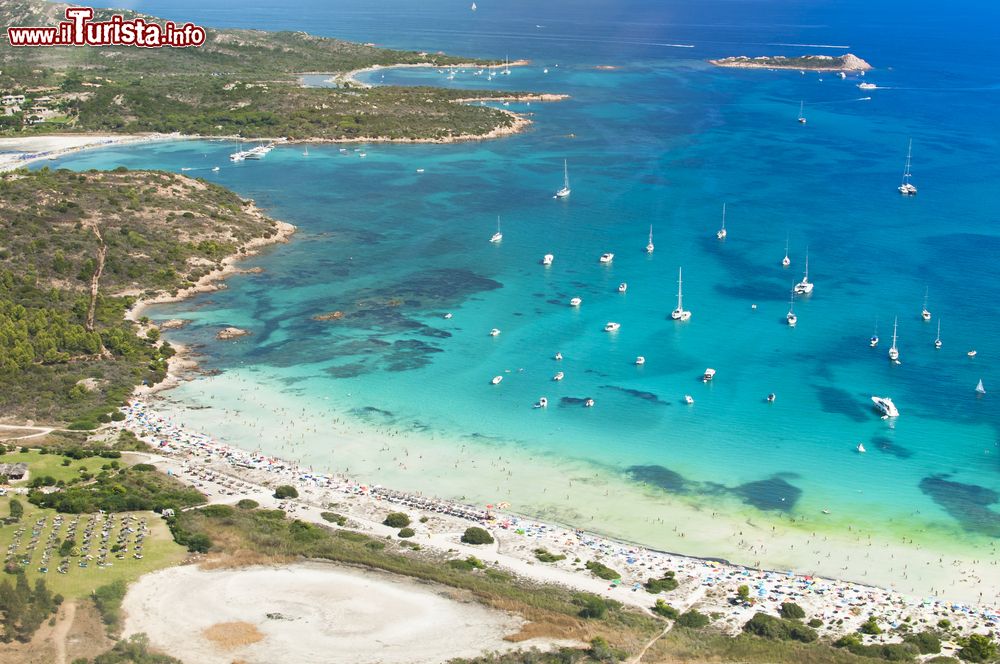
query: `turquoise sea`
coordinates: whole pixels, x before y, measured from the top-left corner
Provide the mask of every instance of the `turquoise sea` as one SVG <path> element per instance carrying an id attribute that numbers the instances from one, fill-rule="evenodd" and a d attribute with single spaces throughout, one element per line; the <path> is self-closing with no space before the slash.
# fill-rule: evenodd
<path id="1" fill-rule="evenodd" d="M 193 322 L 167 337 L 197 347 L 203 368 L 220 371 L 169 393 L 184 421 L 235 443 L 253 430 L 259 447 L 388 484 L 479 501 L 510 500 L 520 512 L 557 514 L 562 520 L 654 544 L 667 541 L 641 524 L 625 525 L 628 491 L 611 517 L 606 505 L 575 504 L 569 510 L 510 491 L 522 463 L 550 463 L 556 484 L 561 463 L 571 459 L 575 474 L 658 500 L 667 496 L 760 520 L 796 518 L 834 525 L 974 544 L 1000 537 L 1000 414 L 991 388 L 1000 388 L 1000 241 L 994 197 L 999 179 L 995 7 L 985 3 L 739 2 L 481 2 L 474 13 L 462 2 L 255 2 L 150 0 L 130 4 L 144 12 L 213 25 L 299 30 L 399 47 L 532 61 L 492 80 L 461 71 L 451 81 L 435 69 L 368 73 L 369 83 L 427 84 L 565 93 L 567 102 L 509 105 L 534 120 L 528 132 L 496 141 L 442 145 L 368 145 L 343 155 L 336 146 L 280 146 L 263 161 L 229 164 L 233 143 L 196 141 L 107 149 L 77 154 L 56 164 L 68 168 L 163 168 L 223 183 L 300 229 L 291 242 L 248 261 L 264 273 L 231 278 L 227 290 L 152 310 L 155 319 L 182 318 Z M 875 65 L 866 76 L 715 69 L 705 59 L 739 54 L 841 54 L 850 51 Z M 401 459 L 432 439 L 442 460 L 449 450 L 484 460 L 472 469 L 406 475 Z M 323 430 L 335 423 L 392 433 L 385 465 L 361 444 L 338 451 Z M 813 295 L 795 298 L 798 327 L 785 325 L 791 285 L 802 277 L 807 246 Z M 897 194 L 910 138 L 917 197 Z M 872 394 L 892 396 L 902 415 L 883 422 L 871 406 Z M 690 322 L 671 321 L 680 266 Z M 213 334 L 231 324 L 254 332 L 238 342 L 216 342 Z M 896 316 L 902 364 L 893 366 L 885 357 Z M 573 194 L 555 201 L 567 159 Z M 343 310 L 340 322 L 316 322 L 312 315 Z M 715 239 L 726 202 L 728 238 Z M 504 241 L 489 243 L 500 215 Z M 920 320 L 926 290 L 933 319 Z M 707 366 L 719 372 L 709 385 L 700 380 Z M 612 266 L 598 264 L 602 252 L 615 252 Z M 614 335 L 602 331 L 607 320 L 622 323 Z M 644 252 L 650 224 L 657 249 Z M 881 344 L 868 348 L 876 319 Z M 781 268 L 787 236 L 792 265 Z M 944 348 L 933 348 L 939 320 Z M 290 420 L 310 414 L 308 430 Z M 801 99 L 808 124 L 796 123 Z M 545 394 L 549 408 L 531 408 Z M 973 392 L 981 378 L 988 394 Z"/>

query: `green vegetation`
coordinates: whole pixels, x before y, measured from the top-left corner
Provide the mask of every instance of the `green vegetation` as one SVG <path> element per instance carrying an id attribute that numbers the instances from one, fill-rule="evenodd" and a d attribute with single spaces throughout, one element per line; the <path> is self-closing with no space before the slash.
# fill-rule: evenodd
<path id="1" fill-rule="evenodd" d="M 747 634 L 731 637 L 711 629 L 697 630 L 675 627 L 653 645 L 642 661 L 647 662 L 670 662 L 676 664 L 703 664 L 707 662 L 737 662 L 744 664 L 874 664 L 872 659 L 855 655 L 844 650 L 838 650 L 823 642 L 804 643 L 791 640 L 785 641 L 765 639 Z"/>
<path id="2" fill-rule="evenodd" d="M 0 585 L 0 641 L 9 642 L 15 639 L 22 642 L 29 642 L 34 633 L 51 614 L 55 612 L 62 601 L 62 596 L 53 596 L 42 579 L 37 579 L 33 589 L 24 574 L 19 572 L 14 575 L 15 579 L 13 585 L 9 579 L 4 579 Z"/>
<path id="3" fill-rule="evenodd" d="M 167 173 L 126 171 L 75 173 L 44 169 L 0 175 L 0 409 L 9 417 L 71 423 L 70 428 L 91 429 L 111 419 L 136 384 L 159 382 L 165 375 L 167 358 L 174 354 L 170 345 L 137 335 L 135 325 L 123 319 L 136 294 L 173 293 L 194 283 L 250 239 L 275 235 L 274 224 L 233 193 L 217 186 Z M 95 296 L 91 291 L 93 276 L 101 271 Z M 58 445 L 73 444 L 65 438 Z"/>
<path id="4" fill-rule="evenodd" d="M 708 625 L 712 621 L 709 617 L 693 609 L 691 609 L 677 617 L 676 622 L 677 626 L 693 629 L 699 629 Z"/>
<path id="5" fill-rule="evenodd" d="M 607 580 L 621 579 L 621 574 L 618 572 L 597 561 L 588 561 L 585 565 L 586 569 L 590 570 L 593 574 L 599 578 Z"/>
<path id="6" fill-rule="evenodd" d="M 836 57 L 817 55 L 809 55 L 788 57 L 784 56 L 762 56 L 758 57 L 736 56 L 708 61 L 718 66 L 750 66 L 759 68 L 814 70 L 822 71 L 827 70 L 850 70 L 858 68 L 851 63 L 856 62 L 855 56 L 848 54 Z"/>
<path id="7" fill-rule="evenodd" d="M 859 628 L 859 632 L 863 634 L 874 635 L 881 634 L 883 630 L 881 628 L 878 624 L 876 619 L 874 616 L 870 616 Z"/>
<path id="8" fill-rule="evenodd" d="M 277 487 L 273 495 L 274 498 L 279 499 L 291 499 L 298 498 L 299 495 L 297 490 L 294 486 L 288 485 L 282 485 Z"/>
<path id="9" fill-rule="evenodd" d="M 556 562 L 566 559 L 565 555 L 551 553 L 544 548 L 536 548 L 533 552 L 537 560 L 544 563 L 549 563 Z"/>
<path id="10" fill-rule="evenodd" d="M 321 517 L 327 521 L 343 527 L 347 524 L 347 518 L 343 515 L 337 513 L 325 511 L 321 513 Z"/>
<path id="11" fill-rule="evenodd" d="M 407 527 L 401 529 L 398 533 L 398 537 L 403 538 L 409 538 L 414 537 L 416 533 L 412 528 Z"/>
<path id="12" fill-rule="evenodd" d="M 0 88 L 28 94 L 27 107 L 37 105 L 39 96 L 56 117 L 40 124 L 25 124 L 26 113 L 0 118 L 0 133 L 41 133 L 54 131 L 179 132 L 186 134 L 335 139 L 380 136 L 395 138 L 443 138 L 451 135 L 482 134 L 511 123 L 511 117 L 493 108 L 454 103 L 469 92 L 425 87 L 333 88 L 302 88 L 297 72 L 345 72 L 375 65 L 422 64 L 438 66 L 468 62 L 467 58 L 384 49 L 294 32 L 271 33 L 247 30 L 209 30 L 205 44 L 198 48 L 14 48 L 0 41 Z M 4 25 L 53 25 L 63 18 L 59 7 L 37 0 L 6 0 L 0 7 L 0 22 Z M 106 20 L 111 10 L 97 10 L 95 20 Z M 477 91 L 476 96 L 501 96 L 503 92 Z"/>
<path id="13" fill-rule="evenodd" d="M 652 594 L 657 594 L 661 592 L 668 592 L 678 588 L 678 583 L 675 577 L 675 572 L 671 571 L 666 572 L 661 579 L 648 578 L 644 585 L 646 591 Z"/>
<path id="14" fill-rule="evenodd" d="M 407 514 L 399 512 L 394 512 L 387 515 L 383 522 L 384 525 L 394 528 L 402 528 L 410 525 L 411 521 L 409 516 Z"/>
<path id="15" fill-rule="evenodd" d="M 941 641 L 939 637 L 932 632 L 926 631 L 921 633 L 908 634 L 903 637 L 904 642 L 913 644 L 921 654 L 935 654 L 941 652 Z"/>
<path id="16" fill-rule="evenodd" d="M 775 640 L 794 640 L 806 643 L 816 641 L 818 636 L 813 629 L 795 620 L 775 617 L 758 612 L 744 625 L 743 632 L 760 637 Z"/>
<path id="17" fill-rule="evenodd" d="M 677 609 L 669 605 L 663 599 L 657 599 L 655 605 L 650 609 L 656 614 L 669 619 L 675 620 L 679 617 L 680 613 Z"/>
<path id="18" fill-rule="evenodd" d="M 236 503 L 236 507 L 240 509 L 244 509 L 249 510 L 255 509 L 259 507 L 259 503 L 257 501 L 250 499 L 242 499 Z"/>
<path id="19" fill-rule="evenodd" d="M 487 530 L 479 527 L 470 527 L 465 530 L 461 538 L 461 541 L 468 544 L 478 545 L 485 544 L 492 544 L 494 539 Z"/>
<path id="20" fill-rule="evenodd" d="M 175 479 L 159 473 L 139 472 L 125 468 L 109 471 L 102 471 L 90 482 L 66 486 L 63 490 L 50 493 L 34 490 L 27 495 L 29 502 L 43 508 L 51 508 L 59 512 L 77 514 L 94 512 L 101 510 L 108 512 L 143 511 L 154 510 L 158 512 L 166 508 L 179 509 L 204 503 L 205 499 L 200 492 L 181 483 Z"/>
<path id="21" fill-rule="evenodd" d="M 92 664 L 182 664 L 180 660 L 169 656 L 150 652 L 148 638 L 145 634 L 136 634 L 125 640 L 118 641 L 111 650 L 95 658 Z M 90 660 L 74 660 L 73 664 L 90 664 Z"/>
<path id="22" fill-rule="evenodd" d="M 996 659 L 998 654 L 997 644 L 988 636 L 977 634 L 973 634 L 968 637 L 960 641 L 961 648 L 958 653 L 959 658 L 965 661 L 972 662 L 990 662 Z"/>
<path id="23" fill-rule="evenodd" d="M 465 571 L 485 569 L 486 566 L 484 562 L 474 556 L 470 556 L 465 559 L 457 559 L 449 560 L 448 564 L 450 568 Z"/>
<path id="24" fill-rule="evenodd" d="M 806 615 L 804 610 L 797 604 L 793 602 L 783 602 L 779 609 L 779 615 L 783 618 L 789 620 L 800 620 L 804 619 Z"/>
<path id="25" fill-rule="evenodd" d="M 117 633 L 121 625 L 121 604 L 127 591 L 127 587 L 124 581 L 119 579 L 110 584 L 97 588 L 93 594 L 93 601 L 110 633 Z"/>

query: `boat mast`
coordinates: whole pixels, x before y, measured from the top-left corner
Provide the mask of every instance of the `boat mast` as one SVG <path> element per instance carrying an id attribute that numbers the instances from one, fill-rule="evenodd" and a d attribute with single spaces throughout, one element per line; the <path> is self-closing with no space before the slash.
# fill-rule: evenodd
<path id="1" fill-rule="evenodd" d="M 683 311 L 682 304 L 682 267 L 679 267 L 678 288 L 678 298 L 677 311 Z"/>
<path id="2" fill-rule="evenodd" d="M 564 158 L 564 188 L 569 190 L 568 167 L 568 161 Z"/>
<path id="3" fill-rule="evenodd" d="M 892 339 L 892 343 L 891 350 L 896 350 L 897 338 L 897 334 L 898 316 L 894 320 L 894 329 Z"/>
<path id="4" fill-rule="evenodd" d="M 909 179 L 911 176 L 910 170 L 911 166 L 912 148 L 912 139 L 910 139 L 908 145 L 908 150 L 904 169 L 903 178 L 903 185 L 909 185 Z"/>

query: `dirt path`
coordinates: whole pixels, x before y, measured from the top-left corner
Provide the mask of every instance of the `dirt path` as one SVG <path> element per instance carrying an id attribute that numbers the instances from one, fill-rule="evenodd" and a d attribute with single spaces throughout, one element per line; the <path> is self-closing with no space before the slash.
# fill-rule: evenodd
<path id="1" fill-rule="evenodd" d="M 66 660 L 66 639 L 69 632 L 72 627 L 75 616 L 76 609 L 76 605 L 74 601 L 68 601 L 63 603 L 62 608 L 62 619 L 58 621 L 52 632 L 51 637 L 55 650 L 55 655 L 54 664 L 65 664 Z"/>
<path id="2" fill-rule="evenodd" d="M 86 330 L 93 332 L 94 328 L 94 321 L 97 299 L 99 292 L 99 282 L 104 268 L 107 251 L 107 247 L 96 223 L 92 223 L 91 228 L 99 243 L 97 255 L 97 263 L 91 279 L 91 295 L 86 320 Z"/>
<path id="3" fill-rule="evenodd" d="M 16 436 L 4 439 L 5 441 L 22 440 L 45 436 L 56 429 L 49 427 L 41 427 L 18 425 L 4 425 L 0 424 L 0 429 L 15 430 L 30 430 L 36 432 L 21 436 Z"/>

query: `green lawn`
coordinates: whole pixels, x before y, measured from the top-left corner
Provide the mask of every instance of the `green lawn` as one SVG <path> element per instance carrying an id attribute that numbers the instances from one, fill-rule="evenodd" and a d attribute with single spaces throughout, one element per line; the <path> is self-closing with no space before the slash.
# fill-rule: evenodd
<path id="1" fill-rule="evenodd" d="M 28 480 L 15 483 L 13 487 L 25 486 L 31 478 L 49 475 L 57 481 L 61 480 L 68 481 L 79 476 L 81 467 L 95 474 L 100 471 L 101 466 L 112 460 L 99 457 L 93 457 L 81 460 L 70 460 L 68 467 L 62 464 L 68 458 L 57 454 L 41 454 L 34 451 L 25 453 L 17 452 L 9 452 L 0 456 L 0 463 L 12 463 L 27 462 L 29 471 Z M 25 441 L 29 444 L 37 441 Z"/>
<path id="2" fill-rule="evenodd" d="M 135 533 L 129 533 L 129 551 L 121 561 L 113 553 L 108 556 L 109 567 L 97 567 L 97 546 L 99 527 L 95 528 L 95 534 L 90 554 L 95 555 L 86 568 L 79 567 L 80 557 L 70 556 L 67 574 L 56 572 L 62 559 L 58 554 L 58 544 L 63 540 L 71 522 L 79 516 L 76 539 L 81 542 L 85 525 L 93 515 L 86 514 L 80 515 L 64 514 L 56 545 L 53 549 L 46 574 L 40 572 L 41 557 L 53 528 L 53 521 L 57 514 L 54 510 L 38 508 L 28 503 L 25 496 L 16 496 L 26 509 L 20 523 L 0 526 L 0 556 L 7 557 L 9 547 L 19 526 L 26 527 L 15 556 L 20 561 L 32 536 L 32 528 L 39 519 L 46 517 L 45 523 L 40 532 L 38 544 L 30 556 L 30 562 L 25 568 L 28 579 L 33 583 L 35 578 L 44 578 L 49 589 L 68 598 L 88 596 L 95 588 L 120 579 L 128 583 L 146 573 L 180 563 L 186 555 L 186 550 L 174 542 L 168 528 L 159 515 L 152 512 L 143 512 L 112 514 L 114 524 L 109 537 L 109 545 L 115 543 L 122 526 L 122 516 L 133 514 L 133 527 L 137 527 L 139 519 L 145 518 L 148 529 L 143 545 L 142 560 L 132 557 Z M 0 497 L 0 518 L 9 515 L 10 490 L 6 496 Z M 103 521 L 104 515 L 98 515 Z"/>

